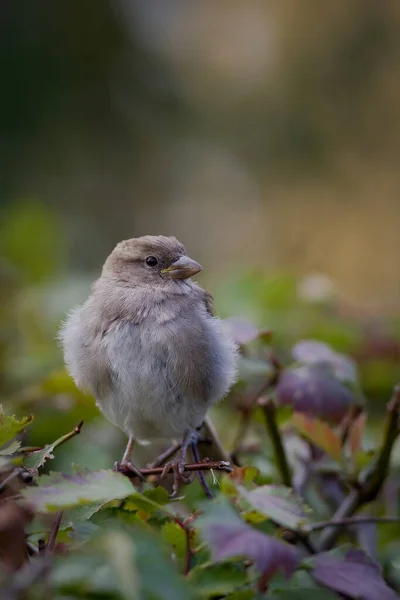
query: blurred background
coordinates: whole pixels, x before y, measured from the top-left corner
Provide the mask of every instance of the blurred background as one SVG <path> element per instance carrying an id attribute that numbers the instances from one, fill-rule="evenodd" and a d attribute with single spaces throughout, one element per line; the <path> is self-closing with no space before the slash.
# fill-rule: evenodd
<path id="1" fill-rule="evenodd" d="M 80 419 L 94 420 L 93 440 L 103 436 L 104 455 L 94 447 L 87 463 L 107 462 L 116 433 L 99 416 L 91 400 L 79 395 L 63 371 L 61 354 L 54 337 L 64 312 L 84 300 L 107 255 L 119 240 L 144 234 L 175 234 L 206 270 L 199 280 L 215 295 L 217 311 L 225 317 L 238 315 L 272 331 L 278 343 L 285 345 L 304 336 L 322 339 L 355 356 L 361 365 L 362 383 L 372 405 L 386 402 L 399 373 L 400 293 L 400 4 L 394 0 L 359 0 L 322 3 L 315 0 L 232 0 L 228 3 L 205 0 L 90 0 L 28 1 L 3 0 L 0 9 L 0 54 L 2 81 L 0 100 L 0 291 L 0 387 L 2 400 L 16 412 L 36 412 L 34 442 L 43 445 Z"/>

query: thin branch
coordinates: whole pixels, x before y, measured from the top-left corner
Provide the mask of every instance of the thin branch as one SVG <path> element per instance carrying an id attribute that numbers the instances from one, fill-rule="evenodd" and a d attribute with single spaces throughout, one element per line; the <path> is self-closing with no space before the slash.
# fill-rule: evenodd
<path id="1" fill-rule="evenodd" d="M 72 438 L 79 434 L 84 423 L 84 421 L 80 420 L 78 424 L 73 428 L 73 430 L 61 437 L 59 441 L 55 447 L 58 447 Z"/>
<path id="2" fill-rule="evenodd" d="M 211 453 L 214 455 L 214 451 L 216 453 L 215 458 L 216 458 L 223 462 L 230 462 L 231 458 L 225 449 L 211 420 L 209 416 L 207 415 L 204 420 L 203 425 L 205 432 L 205 437 L 208 438 L 207 443 L 211 443 L 212 447 Z"/>
<path id="3" fill-rule="evenodd" d="M 196 463 L 190 464 L 185 464 L 185 470 L 188 471 L 215 470 L 228 472 L 228 473 L 232 471 L 232 469 L 227 461 L 215 461 L 207 459 L 203 459 L 203 460 Z M 164 467 L 156 467 L 144 468 L 140 469 L 140 473 L 145 477 L 152 475 L 160 475 L 164 472 Z M 121 470 L 123 474 L 131 478 L 135 478 L 136 476 L 134 473 L 128 470 Z M 170 468 L 167 472 L 171 472 L 173 469 L 172 464 Z"/>
<path id="4" fill-rule="evenodd" d="M 41 556 L 28 561 L 19 571 L 17 575 L 14 577 L 9 586 L 0 593 L 0 600 L 18 600 L 23 597 L 25 597 L 24 593 L 35 583 L 39 580 L 42 582 L 44 577 L 48 574 L 50 566 L 49 557 Z"/>
<path id="5" fill-rule="evenodd" d="M 356 516 L 352 517 L 344 517 L 341 519 L 335 519 L 324 521 L 318 522 L 313 524 L 308 527 L 308 531 L 311 532 L 317 531 L 329 527 L 338 527 L 358 525 L 368 524 L 372 523 L 381 524 L 400 523 L 400 517 L 383 517 Z"/>
<path id="6" fill-rule="evenodd" d="M 357 487 L 352 490 L 339 507 L 333 517 L 332 521 L 336 522 L 351 517 L 361 507 L 365 504 L 373 501 L 378 495 L 386 479 L 388 472 L 392 450 L 396 440 L 400 432 L 400 385 L 396 385 L 391 399 L 387 406 L 388 412 L 385 427 L 384 439 L 376 460 L 371 463 L 360 476 Z M 340 534 L 340 526 L 327 526 L 322 533 L 319 542 L 319 551 L 329 550 L 334 544 L 337 538 Z"/>
<path id="7" fill-rule="evenodd" d="M 174 517 L 174 520 L 184 532 L 186 537 L 186 553 L 185 558 L 184 575 L 186 575 L 190 572 L 193 556 L 193 552 L 191 548 L 190 531 L 189 527 L 177 517 Z"/>
<path id="8" fill-rule="evenodd" d="M 54 549 L 55 544 L 58 531 L 60 526 L 63 513 L 62 511 L 56 513 L 56 516 L 54 520 L 46 547 L 46 552 L 52 552 Z"/>
<path id="9" fill-rule="evenodd" d="M 272 444 L 274 450 L 275 458 L 281 477 L 283 484 L 289 487 L 291 486 L 291 473 L 281 435 L 276 420 L 276 406 L 272 399 L 268 398 L 258 402 L 264 413 L 267 428 Z"/>
<path id="10" fill-rule="evenodd" d="M 351 407 L 343 419 L 341 426 L 341 433 L 340 435 L 342 443 L 342 447 L 346 443 L 351 426 L 358 417 L 363 411 L 363 407 L 359 406 L 360 405 L 356 405 Z"/>
<path id="11" fill-rule="evenodd" d="M 207 482 L 203 470 L 197 472 L 200 483 L 204 491 L 206 496 L 210 499 L 214 497 L 210 488 Z M 198 447 L 198 443 L 197 440 L 191 443 L 191 449 L 193 456 L 193 460 L 198 463 L 200 460 L 200 455 Z"/>
<path id="12" fill-rule="evenodd" d="M 0 493 L 5 489 L 10 482 L 19 476 L 21 472 L 21 468 L 15 468 L 0 484 Z"/>
<path id="13" fill-rule="evenodd" d="M 250 399 L 247 403 L 246 408 L 242 410 L 242 418 L 232 446 L 233 450 L 232 454 L 236 455 L 240 449 L 241 444 L 247 431 L 249 425 L 252 412 L 253 409 L 261 397 L 273 386 L 277 383 L 281 370 L 281 366 L 276 357 L 272 356 L 271 359 L 274 370 L 273 374 L 266 380 L 260 388 Z"/>

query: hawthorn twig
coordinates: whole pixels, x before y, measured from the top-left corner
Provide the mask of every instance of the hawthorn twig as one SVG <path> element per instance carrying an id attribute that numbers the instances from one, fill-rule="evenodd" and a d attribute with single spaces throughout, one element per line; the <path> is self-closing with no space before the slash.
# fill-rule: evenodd
<path id="1" fill-rule="evenodd" d="M 384 439 L 376 460 L 372 462 L 360 476 L 357 487 L 354 488 L 343 501 L 334 515 L 332 521 L 336 522 L 351 517 L 361 506 L 374 500 L 378 495 L 388 474 L 390 459 L 393 447 L 396 440 L 400 433 L 400 385 L 396 385 L 394 389 L 392 397 L 387 406 L 387 417 L 386 421 Z M 331 525 L 332 527 L 327 526 L 321 535 L 319 543 L 319 551 L 329 550 L 333 545 L 340 534 L 340 526 Z"/>
<path id="2" fill-rule="evenodd" d="M 190 572 L 193 555 L 193 552 L 191 548 L 190 531 L 189 527 L 177 517 L 174 517 L 174 520 L 179 527 L 184 531 L 186 538 L 186 547 L 185 564 L 183 573 L 186 575 Z"/>
<path id="3" fill-rule="evenodd" d="M 242 418 L 232 446 L 233 450 L 232 455 L 234 456 L 239 452 L 243 438 L 244 438 L 250 422 L 251 413 L 257 402 L 269 389 L 277 383 L 281 369 L 281 365 L 275 356 L 270 357 L 274 370 L 271 376 L 267 378 L 267 379 L 260 388 L 250 399 L 247 404 L 246 408 L 242 410 Z"/>
<path id="4" fill-rule="evenodd" d="M 26 563 L 13 578 L 8 587 L 0 592 L 0 600 L 18 600 L 22 597 L 25 597 L 25 592 L 33 586 L 38 580 L 43 581 L 43 577 L 47 577 L 50 566 L 49 557 L 41 556 L 33 559 Z"/>
<path id="5" fill-rule="evenodd" d="M 228 472 L 228 473 L 232 471 L 232 469 L 227 461 L 214 461 L 206 459 L 202 459 L 204 460 L 194 463 L 185 465 L 185 470 L 188 471 L 215 470 Z M 139 469 L 140 473 L 145 477 L 152 475 L 158 475 L 164 472 L 164 467 L 155 467 L 145 468 Z M 135 478 L 136 474 L 128 470 L 121 470 L 122 473 L 130 478 Z M 172 472 L 170 471 L 174 468 L 171 466 L 168 472 Z"/>
<path id="6" fill-rule="evenodd" d="M 3 491 L 12 480 L 19 476 L 22 470 L 21 468 L 16 468 L 11 471 L 11 472 L 0 484 L 0 493 Z"/>
<path id="7" fill-rule="evenodd" d="M 55 544 L 58 531 L 60 526 L 63 513 L 62 511 L 58 512 L 57 512 L 52 526 L 48 541 L 46 547 L 46 552 L 52 552 L 54 549 Z"/>
<path id="8" fill-rule="evenodd" d="M 225 449 L 211 420 L 207 414 L 203 423 L 203 427 L 205 431 L 207 442 L 211 444 L 213 448 L 211 451 L 213 454 L 213 449 L 216 449 L 217 454 L 216 458 L 223 462 L 230 462 L 231 458 Z"/>
<path id="9" fill-rule="evenodd" d="M 63 436 L 62 437 L 57 445 L 57 447 L 68 441 L 72 438 L 79 434 L 84 423 L 84 421 L 80 420 L 77 425 L 73 428 L 73 430 Z"/>
<path id="10" fill-rule="evenodd" d="M 341 519 L 335 519 L 318 522 L 313 524 L 308 527 L 308 531 L 311 532 L 317 531 L 329 527 L 337 527 L 359 525 L 374 523 L 381 524 L 400 523 L 400 517 L 384 517 L 362 516 L 355 516 L 353 517 L 344 517 Z"/>
<path id="11" fill-rule="evenodd" d="M 259 400 L 259 404 L 264 413 L 266 424 L 273 448 L 277 465 L 281 476 L 282 482 L 286 486 L 291 487 L 291 473 L 282 439 L 276 420 L 276 406 L 274 402 L 271 398 L 267 398 L 264 400 Z"/>

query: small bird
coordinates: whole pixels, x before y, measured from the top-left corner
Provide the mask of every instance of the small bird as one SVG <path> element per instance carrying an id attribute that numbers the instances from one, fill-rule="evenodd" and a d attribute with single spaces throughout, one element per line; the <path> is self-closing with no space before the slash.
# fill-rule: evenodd
<path id="1" fill-rule="evenodd" d="M 181 441 L 181 447 L 175 459 L 167 465 L 174 471 L 174 491 L 180 482 L 188 482 L 188 474 L 185 470 L 186 451 L 203 422 L 210 406 L 224 397 L 236 380 L 238 352 L 235 344 L 221 325 L 222 321 L 213 315 L 212 296 L 191 279 L 203 268 L 188 256 L 184 246 L 174 237 L 148 235 L 120 242 L 108 257 L 103 267 L 101 275 L 93 285 L 91 295 L 83 306 L 73 309 L 61 327 L 60 336 L 67 368 L 79 388 L 93 394 L 100 409 L 109 420 L 125 432 L 129 440 L 121 462 L 115 464 L 118 470 L 130 470 L 140 477 L 140 473 L 130 459 L 134 443 L 147 443 L 157 440 L 177 439 Z"/>

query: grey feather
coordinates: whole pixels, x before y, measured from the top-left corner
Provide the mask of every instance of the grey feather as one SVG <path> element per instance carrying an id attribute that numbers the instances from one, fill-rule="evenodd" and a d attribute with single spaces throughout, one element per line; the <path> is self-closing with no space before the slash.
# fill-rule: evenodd
<path id="1" fill-rule="evenodd" d="M 178 438 L 201 425 L 209 407 L 226 395 L 236 378 L 237 364 L 237 348 L 221 325 L 221 321 L 212 314 L 211 296 L 190 279 L 170 279 L 142 268 L 137 240 L 128 240 L 123 248 L 123 260 L 119 260 L 118 246 L 106 262 L 102 275 L 93 286 L 92 294 L 84 305 L 73 310 L 62 326 L 60 337 L 67 367 L 78 387 L 91 392 L 104 415 L 127 434 L 142 442 L 159 439 Z M 176 255 L 186 254 L 183 246 L 173 238 L 151 238 L 147 235 L 145 253 L 157 253 L 160 264 L 177 259 Z M 127 247 L 130 242 L 133 248 L 131 256 Z M 137 250 L 139 258 L 131 259 Z"/>

